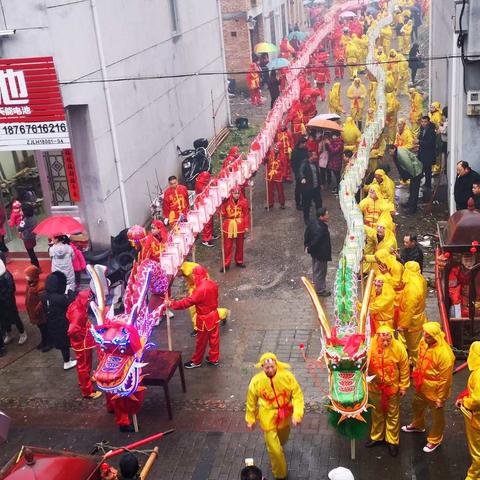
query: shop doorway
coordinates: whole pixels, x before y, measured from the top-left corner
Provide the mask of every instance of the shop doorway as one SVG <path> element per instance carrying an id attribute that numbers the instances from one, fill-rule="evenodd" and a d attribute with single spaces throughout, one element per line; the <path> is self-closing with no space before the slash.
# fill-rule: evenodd
<path id="1" fill-rule="evenodd" d="M 0 207 L 6 211 L 6 220 L 4 226 L 6 230 L 6 242 L 8 249 L 12 252 L 25 252 L 25 248 L 15 224 L 10 224 L 12 206 L 15 201 L 31 203 L 38 221 L 50 215 L 55 208 L 64 209 L 75 208 L 75 204 L 71 199 L 63 151 L 22 151 L 0 152 Z M 34 250 L 47 253 L 48 247 L 47 237 L 37 237 L 37 245 Z"/>

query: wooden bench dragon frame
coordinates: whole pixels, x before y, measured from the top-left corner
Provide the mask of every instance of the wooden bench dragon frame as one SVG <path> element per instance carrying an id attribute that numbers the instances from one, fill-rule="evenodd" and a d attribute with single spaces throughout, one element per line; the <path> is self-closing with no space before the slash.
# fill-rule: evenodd
<path id="1" fill-rule="evenodd" d="M 313 302 L 321 327 L 321 350 L 319 358 L 324 360 L 328 369 L 329 387 L 329 423 L 342 434 L 352 439 L 364 437 L 367 432 L 368 400 L 368 370 L 370 339 L 370 325 L 368 313 L 368 305 L 373 282 L 373 272 L 370 272 L 360 308 L 358 289 L 358 279 L 362 272 L 362 260 L 365 241 L 363 216 L 355 200 L 355 195 L 361 185 L 368 167 L 370 151 L 382 132 L 385 125 L 386 104 L 385 93 L 385 72 L 383 66 L 375 63 L 374 56 L 374 46 L 382 28 L 393 21 L 392 12 L 396 2 L 389 2 L 388 7 L 388 15 L 378 21 L 377 25 L 369 34 L 369 49 L 366 63 L 369 71 L 376 79 L 378 84 L 376 94 L 377 107 L 374 121 L 365 128 L 356 153 L 351 163 L 345 170 L 339 189 L 339 199 L 341 208 L 347 224 L 347 231 L 337 270 L 334 291 L 334 323 L 330 325 L 312 284 L 303 276 L 302 280 Z"/>

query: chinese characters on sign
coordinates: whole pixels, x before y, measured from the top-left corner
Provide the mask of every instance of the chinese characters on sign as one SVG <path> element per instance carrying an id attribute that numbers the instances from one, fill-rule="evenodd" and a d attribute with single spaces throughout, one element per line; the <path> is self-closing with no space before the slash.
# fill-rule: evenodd
<path id="1" fill-rule="evenodd" d="M 64 166 L 68 183 L 70 195 L 70 199 L 74 202 L 80 202 L 80 192 L 72 150 L 70 149 L 63 150 Z"/>
<path id="2" fill-rule="evenodd" d="M 65 149 L 70 148 L 70 140 L 59 86 L 52 57 L 40 57 L 21 59 L 0 59 L 0 150 L 36 150 Z"/>

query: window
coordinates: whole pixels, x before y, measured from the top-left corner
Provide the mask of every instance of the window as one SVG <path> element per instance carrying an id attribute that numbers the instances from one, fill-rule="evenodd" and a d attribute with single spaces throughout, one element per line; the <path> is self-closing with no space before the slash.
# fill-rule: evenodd
<path id="1" fill-rule="evenodd" d="M 231 33 L 231 37 L 237 37 L 237 32 L 236 31 L 232 31 Z"/>
<path id="2" fill-rule="evenodd" d="M 170 6 L 170 10 L 172 25 L 172 32 L 175 33 L 179 33 L 179 24 L 178 15 L 177 0 L 169 0 Z"/>

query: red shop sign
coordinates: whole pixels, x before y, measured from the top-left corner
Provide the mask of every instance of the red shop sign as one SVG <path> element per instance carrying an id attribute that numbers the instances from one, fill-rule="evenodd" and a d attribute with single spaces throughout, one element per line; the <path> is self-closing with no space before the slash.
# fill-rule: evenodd
<path id="1" fill-rule="evenodd" d="M 70 199 L 74 202 L 79 202 L 81 198 L 80 194 L 80 190 L 75 165 L 72 149 L 65 149 L 63 152 L 64 164 L 70 195 Z"/>
<path id="2" fill-rule="evenodd" d="M 61 93 L 52 56 L 36 58 L 12 59 L 0 59 L 0 150 L 45 150 L 70 148 L 70 142 Z"/>

